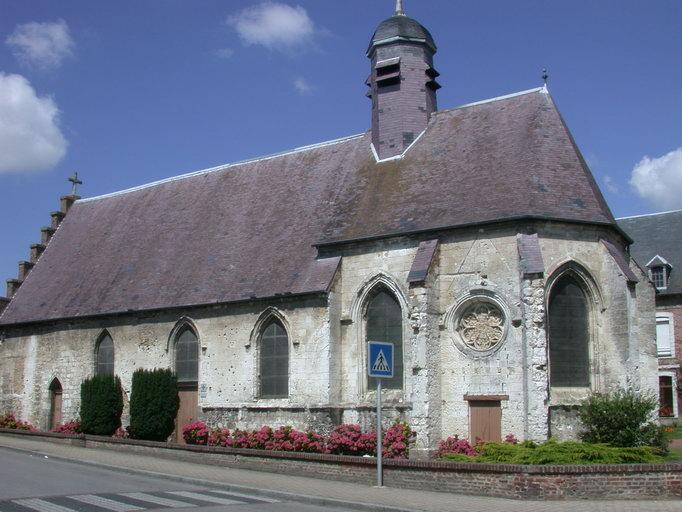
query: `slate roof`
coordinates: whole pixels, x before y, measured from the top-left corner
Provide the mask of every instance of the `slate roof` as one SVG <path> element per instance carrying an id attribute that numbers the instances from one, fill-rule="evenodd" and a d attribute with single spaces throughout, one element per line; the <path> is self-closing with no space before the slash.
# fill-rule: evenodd
<path id="1" fill-rule="evenodd" d="M 386 19 L 380 23 L 372 37 L 368 51 L 376 44 L 380 44 L 384 41 L 400 38 L 410 40 L 425 41 L 435 52 L 436 48 L 434 40 L 431 34 L 425 27 L 415 20 L 405 15 L 395 15 Z"/>
<path id="2" fill-rule="evenodd" d="M 643 269 L 654 257 L 658 255 L 665 259 L 672 267 L 670 278 L 667 289 L 659 291 L 660 295 L 682 294 L 682 210 L 623 218 L 617 219 L 618 224 L 635 242 L 630 246 L 630 253 Z"/>
<path id="3" fill-rule="evenodd" d="M 542 88 L 436 113 L 427 129 L 401 159 L 377 163 L 370 147 L 370 133 L 242 163 L 223 166 L 101 197 L 76 201 L 45 251 L 0 318 L 0 325 L 229 302 L 283 295 L 326 292 L 339 263 L 339 258 L 318 259 L 315 245 L 406 234 L 523 218 L 550 219 L 616 226 L 608 208 L 549 95 Z"/>

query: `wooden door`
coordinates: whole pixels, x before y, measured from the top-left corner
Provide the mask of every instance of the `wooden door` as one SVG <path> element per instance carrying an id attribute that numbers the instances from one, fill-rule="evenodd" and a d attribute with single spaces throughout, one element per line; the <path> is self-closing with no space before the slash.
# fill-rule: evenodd
<path id="1" fill-rule="evenodd" d="M 51 390 L 50 395 L 51 395 L 50 422 L 50 429 L 53 429 L 61 425 L 62 421 L 62 390 L 61 389 L 57 390 Z"/>
<path id="2" fill-rule="evenodd" d="M 57 378 L 54 378 L 50 384 L 49 388 L 50 396 L 50 405 L 49 428 L 51 430 L 62 424 L 62 388 L 61 384 Z"/>
<path id="3" fill-rule="evenodd" d="M 501 406 L 500 401 L 484 401 L 469 401 L 470 430 L 470 439 L 473 444 L 478 439 L 485 441 L 501 442 Z"/>
<path id="4" fill-rule="evenodd" d="M 178 390 L 179 402 L 179 406 L 176 421 L 176 443 L 185 444 L 182 434 L 182 427 L 197 420 L 198 398 L 197 387 L 188 387 Z"/>

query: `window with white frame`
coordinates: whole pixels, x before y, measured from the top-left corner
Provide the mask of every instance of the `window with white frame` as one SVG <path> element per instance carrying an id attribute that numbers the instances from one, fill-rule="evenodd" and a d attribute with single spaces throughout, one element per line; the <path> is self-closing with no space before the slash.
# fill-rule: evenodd
<path id="1" fill-rule="evenodd" d="M 651 279 L 654 285 L 658 289 L 663 289 L 667 288 L 667 279 L 666 270 L 665 266 L 656 266 L 651 268 Z"/>
<path id="2" fill-rule="evenodd" d="M 669 357 L 674 356 L 674 332 L 672 315 L 668 313 L 658 313 L 656 316 L 656 333 L 657 355 L 660 357 Z"/>

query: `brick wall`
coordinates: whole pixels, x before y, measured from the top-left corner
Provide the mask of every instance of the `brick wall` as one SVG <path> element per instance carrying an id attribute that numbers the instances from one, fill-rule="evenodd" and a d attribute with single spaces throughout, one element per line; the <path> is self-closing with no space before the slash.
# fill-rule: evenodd
<path id="1" fill-rule="evenodd" d="M 678 390 L 676 391 L 677 401 L 677 418 L 682 417 L 682 393 L 679 388 L 682 386 L 682 371 L 680 368 L 682 361 L 682 297 L 676 296 L 663 296 L 657 298 L 657 313 L 671 313 L 674 329 L 674 357 L 663 357 L 658 359 L 660 371 L 676 373 L 676 381 L 672 384 L 677 386 Z"/>
<path id="2" fill-rule="evenodd" d="M 384 484 L 390 487 L 396 487 L 518 499 L 682 499 L 682 464 L 653 464 L 566 466 L 536 466 L 502 465 L 425 461 L 405 461 L 385 460 Z M 36 436 L 43 440 L 63 442 L 68 439 L 73 443 L 81 443 L 90 448 L 121 450 L 190 462 L 359 483 L 373 486 L 376 475 L 375 460 L 370 458 L 298 453 L 270 452 L 197 446 L 185 446 L 154 442 L 116 439 L 93 436 L 64 436 L 56 434 L 28 433 L 0 429 L 0 435 Z"/>

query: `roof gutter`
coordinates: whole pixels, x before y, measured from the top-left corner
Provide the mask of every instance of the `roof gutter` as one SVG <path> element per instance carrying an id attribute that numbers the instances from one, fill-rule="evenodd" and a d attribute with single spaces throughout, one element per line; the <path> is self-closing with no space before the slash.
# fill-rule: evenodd
<path id="1" fill-rule="evenodd" d="M 410 236 L 435 233 L 445 231 L 497 224 L 507 224 L 522 221 L 541 221 L 558 222 L 605 227 L 609 227 L 613 229 L 624 238 L 628 245 L 635 242 L 616 223 L 587 221 L 546 216 L 526 215 L 486 221 L 449 225 L 439 227 L 401 232 L 394 232 L 385 234 L 354 238 L 324 241 L 312 245 L 318 249 L 335 247 L 349 244 L 387 239 L 405 236 Z"/>
<path id="2" fill-rule="evenodd" d="M 159 307 L 148 309 L 133 309 L 122 311 L 117 311 L 79 316 L 56 317 L 42 320 L 24 321 L 13 323 L 0 323 L 0 340 L 2 340 L 6 330 L 12 328 L 20 328 L 32 325 L 41 325 L 67 321 L 78 321 L 109 317 L 123 317 L 129 315 L 142 314 L 151 314 L 164 311 L 170 311 L 185 310 L 191 308 L 198 308 L 217 307 L 238 304 L 244 304 L 252 302 L 277 301 L 310 297 L 326 297 L 330 290 L 319 290 L 317 291 L 283 294 L 265 297 L 254 297 L 230 301 L 172 306 Z"/>

